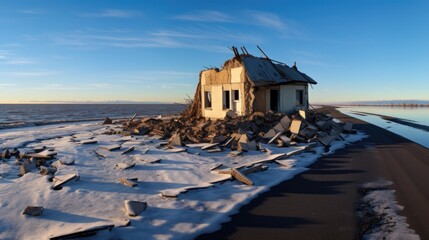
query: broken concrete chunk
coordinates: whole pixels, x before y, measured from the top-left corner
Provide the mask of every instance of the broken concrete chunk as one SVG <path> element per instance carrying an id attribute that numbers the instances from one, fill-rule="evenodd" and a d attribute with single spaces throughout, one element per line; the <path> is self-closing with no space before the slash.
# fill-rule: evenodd
<path id="1" fill-rule="evenodd" d="M 226 137 L 222 135 L 218 135 L 214 137 L 212 141 L 212 143 L 221 143 L 225 141 L 226 139 Z"/>
<path id="2" fill-rule="evenodd" d="M 285 132 L 287 129 L 286 130 L 280 122 L 279 123 L 275 125 L 273 129 L 277 132 Z"/>
<path id="3" fill-rule="evenodd" d="M 36 154 L 37 153 L 41 152 L 46 149 L 46 146 L 37 146 L 39 147 L 34 147 L 33 150 Z"/>
<path id="4" fill-rule="evenodd" d="M 293 119 L 290 128 L 290 132 L 294 134 L 297 134 L 298 135 L 301 129 L 302 122 L 301 120 Z"/>
<path id="5" fill-rule="evenodd" d="M 126 200 L 124 203 L 125 203 L 125 207 L 126 211 L 129 216 L 133 217 L 137 216 L 147 208 L 147 202 L 135 201 Z"/>
<path id="6" fill-rule="evenodd" d="M 168 145 L 173 146 L 183 146 L 182 139 L 181 135 L 177 133 L 176 133 L 172 135 L 168 142 Z"/>
<path id="7" fill-rule="evenodd" d="M 34 169 L 36 168 L 36 164 L 35 161 L 34 161 L 27 159 L 25 160 L 24 161 L 20 167 L 20 169 L 21 175 L 25 175 L 26 173 L 30 172 Z"/>
<path id="8" fill-rule="evenodd" d="M 237 150 L 241 152 L 245 152 L 249 151 L 249 148 L 247 143 L 242 142 L 238 142 Z"/>
<path id="9" fill-rule="evenodd" d="M 240 155 L 244 152 L 240 151 L 231 151 L 230 154 L 231 156 L 235 157 Z"/>
<path id="10" fill-rule="evenodd" d="M 54 168 L 44 166 L 40 166 L 40 171 L 38 172 L 42 175 L 45 175 L 54 174 L 57 170 Z"/>
<path id="11" fill-rule="evenodd" d="M 274 129 L 270 129 L 263 137 L 263 138 L 270 139 L 274 137 L 277 133 Z"/>
<path id="12" fill-rule="evenodd" d="M 242 174 L 246 175 L 257 172 L 264 171 L 268 169 L 268 167 L 267 167 L 262 164 L 256 164 L 256 165 L 249 167 L 241 171 Z"/>
<path id="13" fill-rule="evenodd" d="M 62 158 L 58 161 L 63 165 L 73 165 L 75 162 L 75 160 L 69 157 L 65 157 L 63 158 Z"/>
<path id="14" fill-rule="evenodd" d="M 130 187 L 134 187 L 137 186 L 137 182 L 136 184 L 137 179 L 136 178 L 132 179 L 123 178 L 119 178 L 119 181 L 125 185 Z"/>
<path id="15" fill-rule="evenodd" d="M 176 153 L 185 152 L 188 150 L 185 148 L 179 147 L 175 147 L 173 148 L 169 148 L 165 151 L 172 153 Z"/>
<path id="16" fill-rule="evenodd" d="M 238 115 L 237 114 L 235 111 L 230 110 L 226 113 L 225 118 L 226 119 L 232 119 L 237 118 Z"/>
<path id="17" fill-rule="evenodd" d="M 79 142 L 80 144 L 87 145 L 91 144 L 95 144 L 98 142 L 95 140 L 83 140 Z"/>
<path id="18" fill-rule="evenodd" d="M 38 216 L 42 214 L 44 209 L 43 207 L 39 206 L 28 206 L 24 209 L 23 214 L 31 216 Z"/>
<path id="19" fill-rule="evenodd" d="M 113 144 L 115 145 L 110 145 L 100 146 L 103 148 L 108 149 L 106 150 L 112 151 L 119 150 L 121 147 L 121 145 Z"/>
<path id="20" fill-rule="evenodd" d="M 245 133 L 246 134 L 242 134 L 238 141 L 239 142 L 244 143 L 248 143 L 249 142 L 249 138 L 247 134 Z"/>
<path id="21" fill-rule="evenodd" d="M 281 124 L 285 130 L 288 130 L 291 124 L 291 120 L 288 116 L 284 116 L 280 121 Z"/>
<path id="22" fill-rule="evenodd" d="M 103 125 L 110 124 L 114 123 L 113 122 L 109 117 L 106 117 L 103 123 Z"/>
<path id="23" fill-rule="evenodd" d="M 115 165 L 118 167 L 118 168 L 123 170 L 134 167 L 135 165 L 135 163 L 133 162 L 122 162 Z"/>
<path id="24" fill-rule="evenodd" d="M 127 149 L 123 152 L 120 154 L 122 155 L 126 154 L 130 152 L 134 151 L 135 147 L 134 149 L 134 146 L 131 147 Z"/>
<path id="25" fill-rule="evenodd" d="M 218 147 L 215 147 L 207 150 L 208 153 L 212 153 L 221 152 L 222 150 L 222 149 Z"/>

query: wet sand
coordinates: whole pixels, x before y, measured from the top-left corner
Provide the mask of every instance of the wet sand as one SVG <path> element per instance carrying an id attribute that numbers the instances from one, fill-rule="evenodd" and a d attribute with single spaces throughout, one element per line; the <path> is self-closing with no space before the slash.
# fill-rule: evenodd
<path id="1" fill-rule="evenodd" d="M 354 128 L 363 131 L 369 136 L 363 140 L 338 151 L 334 154 L 320 159 L 310 166 L 310 170 L 278 185 L 240 209 L 240 213 L 233 215 L 230 222 L 223 224 L 221 229 L 215 232 L 198 237 L 197 239 L 342 239 L 358 239 L 360 232 L 355 210 L 362 196 L 357 192 L 360 185 L 380 178 L 392 181 L 390 188 L 396 190 L 395 197 L 404 208 L 399 214 L 407 217 L 407 221 L 412 229 L 423 239 L 429 239 L 429 230 L 426 226 L 429 213 L 429 150 L 407 139 L 386 130 L 340 113 L 333 108 L 324 108 L 341 121 L 350 121 L 354 123 Z"/>

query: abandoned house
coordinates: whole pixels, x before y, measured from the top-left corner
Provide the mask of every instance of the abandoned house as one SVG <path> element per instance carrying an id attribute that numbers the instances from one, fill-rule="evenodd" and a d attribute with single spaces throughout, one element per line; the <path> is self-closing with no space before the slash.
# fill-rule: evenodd
<path id="1" fill-rule="evenodd" d="M 231 110 L 240 115 L 246 115 L 255 112 L 266 112 L 270 110 L 277 112 L 292 113 L 298 110 L 308 110 L 308 84 L 317 84 L 317 82 L 307 75 L 299 71 L 295 64 L 291 68 L 285 64 L 272 60 L 267 57 L 263 58 L 254 56 L 249 54 L 244 49 L 243 54 L 239 54 L 237 49 L 233 47 L 234 57 L 226 61 L 220 70 L 216 68 L 201 71 L 195 100 L 200 101 L 198 114 L 206 118 L 211 118 L 215 119 L 224 118 L 227 112 Z M 196 96 L 200 92 L 201 96 Z"/>

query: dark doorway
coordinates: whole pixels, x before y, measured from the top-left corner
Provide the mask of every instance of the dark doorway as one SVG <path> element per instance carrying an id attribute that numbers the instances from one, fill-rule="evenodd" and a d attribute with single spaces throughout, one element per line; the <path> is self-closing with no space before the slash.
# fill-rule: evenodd
<path id="1" fill-rule="evenodd" d="M 276 112 L 278 111 L 279 99 L 279 90 L 270 90 L 270 108 L 271 110 Z"/>

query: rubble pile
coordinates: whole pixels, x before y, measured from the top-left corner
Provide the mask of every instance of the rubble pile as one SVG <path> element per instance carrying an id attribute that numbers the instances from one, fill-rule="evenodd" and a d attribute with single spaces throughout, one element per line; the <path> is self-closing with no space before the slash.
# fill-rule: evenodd
<path id="1" fill-rule="evenodd" d="M 342 138 L 340 133 L 352 133 L 357 131 L 352 129 L 352 123 L 340 123 L 336 121 L 328 115 L 320 113 L 316 111 L 305 111 L 301 110 L 293 115 L 288 115 L 281 113 L 275 113 L 271 111 L 266 113 L 256 112 L 247 116 L 238 116 L 233 111 L 229 111 L 224 119 L 211 120 L 200 117 L 187 117 L 187 113 L 176 117 L 166 118 L 147 118 L 135 119 L 134 115 L 132 119 L 123 122 L 123 129 L 121 133 L 127 135 L 157 135 L 161 139 L 168 140 L 168 146 L 184 146 L 188 144 L 205 143 L 214 143 L 209 148 L 227 147 L 234 151 L 235 150 L 242 152 L 260 149 L 260 144 L 275 144 L 279 147 L 286 147 L 301 143 L 318 142 L 324 146 L 328 150 L 332 142 L 338 138 Z M 112 130 L 107 134 L 117 133 Z"/>

